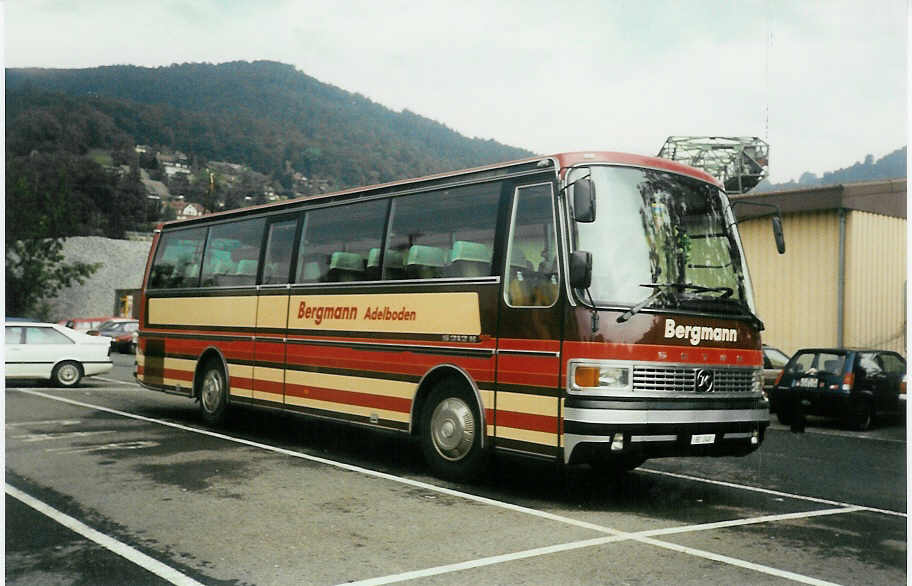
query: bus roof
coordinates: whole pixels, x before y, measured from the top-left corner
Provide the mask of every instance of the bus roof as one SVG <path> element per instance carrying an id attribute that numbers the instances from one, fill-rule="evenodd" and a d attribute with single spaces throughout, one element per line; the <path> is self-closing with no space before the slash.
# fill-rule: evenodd
<path id="1" fill-rule="evenodd" d="M 224 216 L 241 215 L 277 208 L 290 207 L 306 202 L 318 202 L 322 200 L 343 199 L 349 195 L 370 193 L 379 194 L 411 185 L 415 186 L 463 176 L 492 174 L 491 179 L 496 178 L 496 171 L 513 167 L 530 169 L 539 168 L 543 171 L 551 169 L 561 178 L 568 169 L 576 166 L 601 163 L 657 169 L 691 177 L 722 188 L 722 184 L 715 178 L 703 171 L 668 159 L 620 152 L 600 151 L 580 151 L 532 157 L 478 167 L 445 172 L 425 176 L 366 186 L 361 186 L 328 193 L 303 196 L 299 198 L 218 212 L 190 219 L 176 220 L 160 224 L 157 229 L 174 225 L 187 225 L 214 220 Z"/>

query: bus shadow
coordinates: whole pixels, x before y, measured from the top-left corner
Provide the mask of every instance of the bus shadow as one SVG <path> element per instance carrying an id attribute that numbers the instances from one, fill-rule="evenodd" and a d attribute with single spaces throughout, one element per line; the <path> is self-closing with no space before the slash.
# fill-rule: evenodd
<path id="1" fill-rule="evenodd" d="M 300 452 L 325 459 L 531 508 L 597 512 L 629 512 L 687 522 L 702 519 L 705 514 L 703 503 L 712 502 L 724 507 L 750 507 L 750 497 L 736 495 L 722 489 L 636 471 L 612 476 L 595 471 L 584 465 L 564 466 L 557 463 L 501 454 L 493 455 L 485 472 L 474 481 L 463 483 L 448 482 L 432 476 L 424 461 L 417 441 L 404 435 L 284 413 L 246 408 L 233 408 L 225 426 L 212 428 L 204 426 L 195 408 L 158 406 L 144 410 L 142 415 L 267 445 Z"/>

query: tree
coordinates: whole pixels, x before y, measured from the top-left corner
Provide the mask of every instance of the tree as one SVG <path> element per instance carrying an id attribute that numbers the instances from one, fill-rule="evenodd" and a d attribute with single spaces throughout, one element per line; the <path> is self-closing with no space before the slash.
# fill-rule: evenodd
<path id="1" fill-rule="evenodd" d="M 48 310 L 45 300 L 53 297 L 63 288 L 76 284 L 81 284 L 100 267 L 102 263 L 64 263 L 63 238 L 34 238 L 12 242 L 7 241 L 5 260 L 6 314 L 17 316 L 37 315 L 40 319 L 48 319 Z"/>
<path id="2" fill-rule="evenodd" d="M 6 203 L 5 298 L 7 315 L 23 316 L 33 314 L 40 318 L 48 319 L 45 300 L 54 296 L 62 289 L 74 284 L 81 284 L 102 265 L 94 263 L 64 263 L 63 238 L 71 224 L 74 205 L 68 189 L 68 178 L 65 166 L 49 166 L 52 156 L 39 155 L 7 161 Z"/>

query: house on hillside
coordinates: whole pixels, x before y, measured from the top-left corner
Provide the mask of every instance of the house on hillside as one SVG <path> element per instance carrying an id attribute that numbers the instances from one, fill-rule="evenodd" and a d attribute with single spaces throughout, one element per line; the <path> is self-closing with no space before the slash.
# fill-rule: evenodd
<path id="1" fill-rule="evenodd" d="M 177 199 L 170 202 L 167 204 L 175 211 L 177 220 L 196 218 L 209 213 L 209 210 L 205 209 L 201 204 L 193 202 L 186 202 L 181 199 Z"/>
<path id="2" fill-rule="evenodd" d="M 907 211 L 906 178 L 730 196 L 735 208 L 756 297 L 759 317 L 766 323 L 762 341 L 789 353 L 804 347 L 828 347 L 885 348 L 906 354 L 906 302 Z M 787 246 L 785 255 L 777 254 L 768 217 L 749 219 L 767 211 L 756 206 L 740 205 L 736 202 L 758 202 L 778 205 L 781 209 Z"/>

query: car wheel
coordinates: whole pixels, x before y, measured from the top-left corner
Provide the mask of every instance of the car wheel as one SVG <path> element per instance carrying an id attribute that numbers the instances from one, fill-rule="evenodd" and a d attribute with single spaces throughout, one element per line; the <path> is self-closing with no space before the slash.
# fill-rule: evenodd
<path id="1" fill-rule="evenodd" d="M 438 384 L 432 391 L 423 410 L 420 426 L 420 435 L 423 454 L 429 466 L 436 475 L 449 480 L 466 481 L 478 476 L 486 465 L 487 453 L 482 447 L 482 436 L 485 432 L 484 421 L 478 412 L 474 396 L 462 382 L 455 379 L 446 379 Z"/>
<path id="2" fill-rule="evenodd" d="M 780 424 L 785 425 L 791 425 L 794 418 L 792 412 L 784 408 L 779 407 L 776 414 L 778 420 Z"/>
<path id="3" fill-rule="evenodd" d="M 200 380 L 198 392 L 200 403 L 200 410 L 202 418 L 208 425 L 215 426 L 221 425 L 225 422 L 227 409 L 227 390 L 226 378 L 220 363 L 215 360 L 210 360 L 205 364 Z"/>
<path id="4" fill-rule="evenodd" d="M 73 387 L 77 385 L 81 379 L 83 375 L 81 366 L 77 362 L 68 361 L 59 364 L 53 369 L 52 376 L 52 381 L 56 386 L 65 387 Z"/>
<path id="5" fill-rule="evenodd" d="M 869 430 L 873 426 L 875 413 L 874 412 L 873 403 L 867 399 L 859 403 L 850 417 L 850 425 L 855 429 L 861 431 Z"/>

